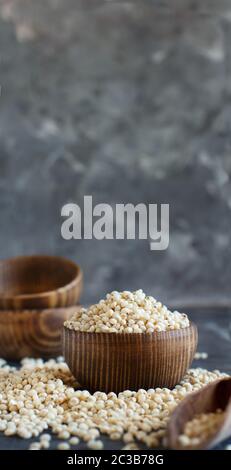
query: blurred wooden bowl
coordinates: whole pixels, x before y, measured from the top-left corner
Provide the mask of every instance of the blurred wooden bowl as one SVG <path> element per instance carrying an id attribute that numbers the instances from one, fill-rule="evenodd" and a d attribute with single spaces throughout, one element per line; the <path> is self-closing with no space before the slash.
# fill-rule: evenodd
<path id="1" fill-rule="evenodd" d="M 45 358 L 54 357 L 62 354 L 62 344 L 61 337 L 63 322 L 69 318 L 76 310 L 79 306 L 72 306 L 72 307 L 37 310 L 5 311 L 0 311 L 0 357 L 10 360 L 18 360 L 24 357 L 43 357 Z"/>
<path id="2" fill-rule="evenodd" d="M 177 330 L 171 330 L 164 332 L 157 332 L 150 334 L 140 333 L 88 333 L 72 330 L 63 326 L 63 354 L 70 369 L 81 386 L 91 391 L 119 392 L 127 389 L 133 390 L 163 387 L 173 388 L 183 377 L 190 366 L 195 354 L 198 338 L 197 328 L 192 322 L 189 327 Z"/>
<path id="3" fill-rule="evenodd" d="M 70 306 L 78 303 L 82 288 L 82 273 L 80 267 L 73 262 L 64 258 L 53 256 L 46 256 L 34 255 L 36 256 L 19 257 L 6 260 L 0 261 L 0 309 L 7 310 L 39 309 L 48 308 L 53 308 Z"/>

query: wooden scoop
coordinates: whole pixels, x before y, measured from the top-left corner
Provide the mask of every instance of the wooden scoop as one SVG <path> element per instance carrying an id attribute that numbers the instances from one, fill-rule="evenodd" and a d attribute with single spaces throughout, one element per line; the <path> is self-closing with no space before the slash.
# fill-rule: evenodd
<path id="1" fill-rule="evenodd" d="M 231 378 L 223 378 L 215 381 L 196 392 L 192 393 L 179 404 L 174 411 L 168 425 L 167 429 L 166 444 L 168 448 L 180 450 L 199 449 L 207 449 L 216 445 L 227 438 L 231 435 Z M 219 408 L 224 411 L 224 416 L 222 421 L 219 426 L 215 431 L 213 435 L 206 439 L 197 446 L 182 446 L 179 442 L 178 438 L 182 433 L 187 422 L 192 420 L 197 415 L 203 413 L 215 412 Z"/>

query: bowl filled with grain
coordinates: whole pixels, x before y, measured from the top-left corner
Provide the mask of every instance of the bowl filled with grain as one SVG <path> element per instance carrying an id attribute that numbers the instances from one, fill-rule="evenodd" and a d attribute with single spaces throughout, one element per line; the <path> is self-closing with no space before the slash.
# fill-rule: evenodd
<path id="1" fill-rule="evenodd" d="M 183 377 L 186 371 L 191 365 L 197 346 L 198 335 L 196 326 L 188 319 L 187 315 L 176 311 L 172 312 L 165 306 L 152 297 L 146 295 L 141 289 L 134 292 L 126 291 L 120 292 L 114 291 L 107 295 L 105 299 L 87 309 L 82 308 L 77 311 L 64 323 L 63 332 L 63 354 L 73 374 L 81 385 L 91 391 L 120 392 L 127 389 L 131 390 L 146 389 L 161 387 L 173 388 Z"/>

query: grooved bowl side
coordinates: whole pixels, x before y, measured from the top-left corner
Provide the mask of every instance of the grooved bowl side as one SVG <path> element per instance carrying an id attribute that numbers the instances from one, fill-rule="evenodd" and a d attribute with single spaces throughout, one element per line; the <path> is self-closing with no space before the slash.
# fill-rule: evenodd
<path id="1" fill-rule="evenodd" d="M 34 310 L 10 311 L 0 311 L 0 357 L 10 360 L 18 360 L 24 357 L 55 357 L 62 354 L 62 348 L 61 335 L 63 322 L 72 316 L 78 306 L 56 309 Z"/>
<path id="2" fill-rule="evenodd" d="M 21 257 L 0 261 L 0 310 L 7 310 L 35 309 L 66 307 L 78 303 L 82 289 L 82 273 L 80 267 L 68 259 L 54 256 L 48 256 L 37 255 L 31 256 Z"/>
<path id="3" fill-rule="evenodd" d="M 196 350 L 198 337 L 197 328 L 192 322 L 188 328 L 163 332 L 156 332 L 151 334 L 121 333 L 88 333 L 71 330 L 64 326 L 63 331 L 63 352 L 65 359 L 77 381 L 85 388 L 93 392 L 98 390 L 108 392 L 113 391 L 117 393 L 127 389 L 133 390 L 163 387 L 173 388 L 180 381 L 191 364 Z"/>

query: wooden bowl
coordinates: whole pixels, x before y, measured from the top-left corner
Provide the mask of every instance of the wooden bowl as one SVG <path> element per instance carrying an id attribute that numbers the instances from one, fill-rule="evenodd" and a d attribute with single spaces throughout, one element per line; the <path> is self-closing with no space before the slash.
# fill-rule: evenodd
<path id="1" fill-rule="evenodd" d="M 21 257 L 0 261 L 0 309 L 9 310 L 38 309 L 64 307 L 76 304 L 79 300 L 80 295 L 82 288 L 82 273 L 79 266 L 69 260 L 63 258 L 52 256 L 41 256 L 37 255 L 35 256 Z"/>
<path id="2" fill-rule="evenodd" d="M 177 330 L 171 330 L 164 332 L 156 332 L 151 334 L 137 333 L 88 333 L 71 330 L 64 326 L 63 331 L 63 354 L 70 369 L 81 386 L 91 391 L 119 392 L 127 389 L 133 390 L 163 387 L 173 388 L 183 377 L 190 366 L 195 354 L 198 337 L 197 328 L 192 322 L 189 327 Z"/>
<path id="3" fill-rule="evenodd" d="M 24 357 L 43 357 L 45 358 L 54 357 L 62 354 L 62 346 L 61 337 L 63 322 L 76 312 L 77 306 L 55 309 L 33 310 L 9 311 L 0 311 L 0 357 L 10 360 L 18 360 Z"/>

